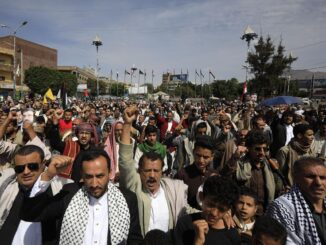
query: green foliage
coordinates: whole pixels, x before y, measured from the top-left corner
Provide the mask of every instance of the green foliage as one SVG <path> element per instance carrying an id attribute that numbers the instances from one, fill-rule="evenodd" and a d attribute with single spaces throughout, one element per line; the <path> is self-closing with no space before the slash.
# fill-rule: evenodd
<path id="1" fill-rule="evenodd" d="M 259 38 L 258 43 L 254 46 L 256 51 L 248 53 L 248 62 L 250 66 L 250 72 L 256 77 L 250 82 L 249 90 L 252 94 L 254 92 L 261 96 L 277 95 L 282 94 L 284 81 L 281 77 L 287 69 L 290 69 L 292 63 L 297 59 L 290 56 L 284 56 L 285 49 L 281 42 L 276 49 L 269 36 L 265 39 L 262 37 Z"/>
<path id="2" fill-rule="evenodd" d="M 109 85 L 109 94 L 114 96 L 118 96 L 120 97 L 124 95 L 126 93 L 125 84 L 119 83 L 113 83 Z"/>
<path id="3" fill-rule="evenodd" d="M 34 92 L 42 95 L 50 88 L 55 95 L 62 86 L 63 83 L 65 83 L 67 92 L 69 96 L 75 95 L 77 90 L 77 79 L 75 75 L 61 72 L 51 69 L 43 67 L 32 67 L 25 71 L 25 78 L 24 83 Z"/>
<path id="4" fill-rule="evenodd" d="M 90 80 L 90 78 L 87 82 L 87 87 L 90 92 L 90 95 L 93 96 L 97 96 L 97 81 L 95 80 Z M 109 93 L 109 87 L 108 83 L 102 80 L 99 80 L 99 93 L 100 95 L 104 95 Z"/>
<path id="5" fill-rule="evenodd" d="M 236 78 L 232 78 L 232 79 L 225 81 L 227 80 L 217 80 L 212 83 L 212 92 L 213 96 L 221 98 L 225 98 L 228 100 L 233 100 L 239 97 L 242 93 L 242 88 L 243 84 L 240 84 Z"/>

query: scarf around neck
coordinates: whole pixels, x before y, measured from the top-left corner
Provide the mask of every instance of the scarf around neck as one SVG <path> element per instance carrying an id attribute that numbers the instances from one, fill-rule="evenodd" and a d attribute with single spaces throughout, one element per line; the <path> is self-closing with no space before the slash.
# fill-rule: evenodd
<path id="1" fill-rule="evenodd" d="M 144 142 L 138 146 L 141 151 L 144 152 L 155 152 L 161 155 L 162 159 L 164 159 L 166 155 L 166 146 L 158 142 L 157 142 L 153 145 L 148 144 L 146 140 L 145 142 Z"/>
<path id="2" fill-rule="evenodd" d="M 312 145 L 308 145 L 306 146 L 301 144 L 297 141 L 293 139 L 292 139 L 289 144 L 291 145 L 293 149 L 294 149 L 300 154 L 304 154 L 308 152 L 310 150 L 311 146 Z"/>
<path id="3" fill-rule="evenodd" d="M 72 244 L 77 245 L 83 245 L 88 219 L 89 205 L 89 199 L 88 194 L 84 186 L 73 196 L 73 197 L 68 206 L 64 215 L 60 233 L 60 245 L 68 245 Z M 108 220 L 110 236 L 112 245 L 126 244 L 128 236 L 130 224 L 130 212 L 126 200 L 120 190 L 109 181 L 107 193 L 108 203 Z"/>

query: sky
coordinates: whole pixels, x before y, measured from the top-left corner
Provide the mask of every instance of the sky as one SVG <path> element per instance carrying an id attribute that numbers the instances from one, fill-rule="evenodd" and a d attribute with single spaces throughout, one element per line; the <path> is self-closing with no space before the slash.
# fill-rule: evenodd
<path id="1" fill-rule="evenodd" d="M 54 48 L 58 51 L 58 65 L 69 65 L 81 67 L 96 67 L 96 47 L 91 44 L 97 34 L 102 41 L 103 45 L 99 47 L 98 55 L 100 71 L 99 76 L 109 76 L 111 69 L 114 75 L 119 72 L 119 80 L 123 80 L 124 69 L 129 70 L 134 66 L 148 73 L 146 82 L 151 82 L 151 74 L 154 70 L 154 85 L 161 83 L 163 71 L 177 74 L 189 72 L 189 79 L 194 82 L 196 69 L 204 74 L 204 82 L 208 82 L 209 78 L 208 73 L 210 69 L 218 80 L 236 78 L 242 83 L 245 79 L 246 72 L 244 68 L 247 52 L 247 43 L 240 38 L 248 24 L 259 35 L 266 37 L 269 34 L 276 46 L 281 40 L 285 47 L 287 55 L 291 54 L 299 59 L 293 64 L 293 69 L 312 69 L 312 71 L 326 71 L 326 0 L 320 0 L 163 0 L 55 0 L 0 0 L 0 23 L 9 26 L 14 29 L 26 20 L 28 24 L 18 30 L 17 36 L 24 39 Z M 9 29 L 0 28 L 0 37 L 10 34 Z M 254 41 L 249 49 L 253 50 Z M 126 80 L 131 80 L 127 75 Z M 133 78 L 138 81 L 138 76 Z"/>

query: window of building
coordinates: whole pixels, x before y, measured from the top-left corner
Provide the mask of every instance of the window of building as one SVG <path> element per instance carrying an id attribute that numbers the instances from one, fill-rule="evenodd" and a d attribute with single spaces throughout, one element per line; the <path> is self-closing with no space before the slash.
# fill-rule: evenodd
<path id="1" fill-rule="evenodd" d="M 5 81 L 5 76 L 0 76 L 0 81 Z"/>

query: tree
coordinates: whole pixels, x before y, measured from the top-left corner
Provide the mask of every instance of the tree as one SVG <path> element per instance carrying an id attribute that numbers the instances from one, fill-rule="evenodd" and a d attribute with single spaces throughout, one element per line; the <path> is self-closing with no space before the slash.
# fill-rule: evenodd
<path id="1" fill-rule="evenodd" d="M 72 74 L 60 72 L 59 71 L 43 67 L 31 67 L 25 71 L 25 76 L 24 83 L 35 93 L 43 95 L 50 88 L 56 94 L 62 86 L 65 82 L 67 94 L 71 96 L 76 94 L 77 88 L 77 78 Z"/>
<path id="2" fill-rule="evenodd" d="M 248 61 L 250 68 L 250 72 L 254 75 L 254 79 L 250 81 L 249 86 L 250 92 L 256 92 L 258 96 L 268 96 L 281 94 L 283 86 L 282 85 L 284 80 L 282 80 L 282 76 L 286 70 L 290 69 L 291 65 L 297 58 L 292 57 L 291 55 L 285 57 L 285 48 L 282 44 L 282 42 L 280 42 L 276 50 L 274 45 L 269 36 L 265 39 L 262 37 L 259 38 L 258 42 L 255 46 L 255 51 L 248 54 Z"/>
<path id="3" fill-rule="evenodd" d="M 90 91 L 90 95 L 93 96 L 97 96 L 97 82 L 98 81 L 89 79 L 87 82 L 87 87 Z M 108 88 L 109 88 L 108 84 L 104 81 L 103 80 L 99 80 L 99 94 L 102 95 L 107 94 L 108 92 Z"/>
<path id="4" fill-rule="evenodd" d="M 224 98 L 228 100 L 232 100 L 237 98 L 241 95 L 242 91 L 242 84 L 240 84 L 236 78 L 233 78 L 229 80 L 217 80 L 213 82 L 211 86 L 212 88 L 212 93 L 215 97 Z"/>

